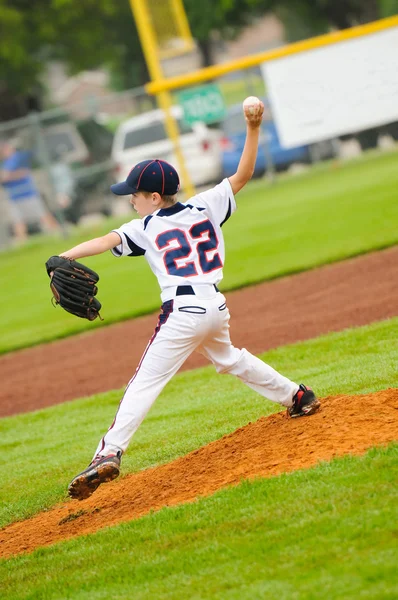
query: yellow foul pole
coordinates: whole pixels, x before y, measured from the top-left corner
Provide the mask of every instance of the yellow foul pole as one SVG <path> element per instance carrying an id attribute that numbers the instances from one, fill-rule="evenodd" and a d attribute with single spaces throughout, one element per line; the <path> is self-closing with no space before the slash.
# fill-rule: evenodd
<path id="1" fill-rule="evenodd" d="M 190 29 L 189 24 L 183 3 L 183 0 L 171 0 L 171 6 L 179 32 L 180 32 L 185 44 L 187 50 L 194 50 L 194 46 Z"/>
<path id="2" fill-rule="evenodd" d="M 160 62 L 156 38 L 146 0 L 129 0 L 136 24 L 146 62 L 151 79 L 154 84 L 164 79 L 162 67 Z M 177 123 L 172 114 L 172 97 L 170 91 L 162 91 L 156 94 L 159 106 L 165 112 L 165 120 L 166 132 L 173 143 L 178 162 L 183 184 L 184 190 L 188 197 L 195 195 L 195 190 L 191 181 L 185 162 L 179 141 L 179 132 Z"/>

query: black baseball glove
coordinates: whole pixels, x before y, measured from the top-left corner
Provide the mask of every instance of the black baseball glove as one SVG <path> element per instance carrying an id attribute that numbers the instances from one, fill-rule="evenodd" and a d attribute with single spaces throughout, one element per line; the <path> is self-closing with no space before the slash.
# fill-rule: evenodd
<path id="1" fill-rule="evenodd" d="M 55 300 L 55 304 L 59 304 L 62 308 L 76 316 L 92 321 L 100 316 L 101 303 L 95 297 L 98 291 L 97 284 L 99 280 L 98 274 L 81 263 L 58 256 L 51 256 L 46 263 L 46 267 L 47 273 L 51 279 L 50 286 Z"/>

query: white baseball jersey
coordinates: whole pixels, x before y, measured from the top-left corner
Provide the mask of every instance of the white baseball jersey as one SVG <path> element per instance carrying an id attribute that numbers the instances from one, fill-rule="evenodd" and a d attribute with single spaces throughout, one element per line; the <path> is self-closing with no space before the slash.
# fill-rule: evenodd
<path id="1" fill-rule="evenodd" d="M 116 256 L 137 256 L 144 255 L 157 278 L 162 291 L 167 287 L 183 284 L 217 284 L 222 280 L 225 257 L 225 247 L 221 227 L 236 209 L 236 204 L 233 192 L 228 179 L 224 179 L 219 185 L 193 197 L 186 203 L 177 203 L 170 207 L 160 209 L 140 220 L 135 219 L 114 230 L 121 237 L 121 244 L 110 251 Z"/>

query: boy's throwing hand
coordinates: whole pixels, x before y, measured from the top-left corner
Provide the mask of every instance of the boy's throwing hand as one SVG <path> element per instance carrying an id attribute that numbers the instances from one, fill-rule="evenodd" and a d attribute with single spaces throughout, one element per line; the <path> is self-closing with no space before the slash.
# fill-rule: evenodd
<path id="1" fill-rule="evenodd" d="M 262 121 L 264 110 L 264 104 L 259 98 L 252 96 L 245 98 L 243 105 L 243 110 L 246 122 L 250 127 L 254 128 L 259 127 Z"/>

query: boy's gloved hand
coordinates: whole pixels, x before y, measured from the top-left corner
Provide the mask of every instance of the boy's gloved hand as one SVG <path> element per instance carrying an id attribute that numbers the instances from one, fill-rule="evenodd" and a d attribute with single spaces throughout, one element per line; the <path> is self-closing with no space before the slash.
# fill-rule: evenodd
<path id="1" fill-rule="evenodd" d="M 55 300 L 55 304 L 59 304 L 63 309 L 78 317 L 85 318 L 91 321 L 100 316 L 101 303 L 95 297 L 98 291 L 97 284 L 99 277 L 97 273 L 79 262 L 58 256 L 51 256 L 46 263 L 46 267 L 47 273 L 51 279 L 50 286 Z"/>

